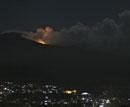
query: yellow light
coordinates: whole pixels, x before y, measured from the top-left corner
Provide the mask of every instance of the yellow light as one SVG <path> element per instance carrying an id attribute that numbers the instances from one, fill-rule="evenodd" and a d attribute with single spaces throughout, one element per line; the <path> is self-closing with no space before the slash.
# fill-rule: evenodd
<path id="1" fill-rule="evenodd" d="M 73 90 L 73 93 L 76 93 L 77 91 L 78 90 Z"/>
<path id="2" fill-rule="evenodd" d="M 77 92 L 77 90 L 65 90 L 64 93 L 67 94 L 76 94 Z"/>
<path id="3" fill-rule="evenodd" d="M 65 91 L 66 94 L 72 94 L 72 91 L 66 90 L 68 91 Z"/>

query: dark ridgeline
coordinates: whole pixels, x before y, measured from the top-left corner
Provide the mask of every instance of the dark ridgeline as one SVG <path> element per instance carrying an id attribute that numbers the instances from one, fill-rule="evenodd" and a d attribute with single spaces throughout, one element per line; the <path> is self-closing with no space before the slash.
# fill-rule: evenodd
<path id="1" fill-rule="evenodd" d="M 13 32 L 15 33 L 9 33 L 1 34 L 0 37 L 0 79 L 7 80 L 34 80 L 53 81 L 61 83 L 63 83 L 66 85 L 94 85 L 105 84 L 109 83 L 112 84 L 116 84 L 129 83 L 129 79 L 130 73 L 129 74 L 130 66 L 129 61 L 130 61 L 129 57 L 121 56 L 119 56 L 111 52 L 107 51 L 99 51 L 92 49 L 84 49 L 72 47 L 62 47 L 58 46 L 42 45 L 33 41 L 24 38 L 20 36 L 22 34 L 17 33 Z"/>

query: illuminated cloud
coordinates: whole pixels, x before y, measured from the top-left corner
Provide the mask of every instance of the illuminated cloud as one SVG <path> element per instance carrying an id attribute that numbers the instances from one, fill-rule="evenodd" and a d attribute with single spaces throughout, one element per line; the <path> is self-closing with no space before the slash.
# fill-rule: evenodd
<path id="1" fill-rule="evenodd" d="M 109 48 L 126 47 L 130 47 L 130 11 L 127 10 L 119 14 L 118 20 L 110 19 L 109 17 L 100 22 L 95 25 L 91 27 L 90 27 L 87 25 L 81 23 L 77 23 L 77 24 L 69 28 L 60 29 L 59 31 L 54 30 L 53 28 L 49 26 L 45 27 L 38 28 L 36 32 L 32 34 L 31 38 L 35 39 L 39 39 L 39 38 L 45 41 L 46 43 L 54 45 L 67 46 L 83 46 L 90 47 L 105 48 Z"/>

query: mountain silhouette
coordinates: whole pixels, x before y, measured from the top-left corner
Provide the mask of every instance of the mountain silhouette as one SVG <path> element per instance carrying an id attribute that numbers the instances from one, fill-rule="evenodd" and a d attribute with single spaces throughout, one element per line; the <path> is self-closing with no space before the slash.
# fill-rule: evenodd
<path id="1" fill-rule="evenodd" d="M 0 77 L 1 79 L 24 80 L 46 80 L 62 82 L 66 82 L 66 84 L 81 84 L 79 83 L 85 84 L 94 83 L 94 84 L 98 83 L 102 83 L 105 84 L 106 82 L 111 83 L 115 82 L 117 83 L 124 82 L 128 82 L 129 80 L 129 69 L 130 71 L 129 57 L 121 56 L 120 56 L 108 51 L 100 51 L 93 49 L 88 49 L 72 47 L 62 47 L 58 46 L 44 45 L 37 43 L 36 42 L 25 38 L 21 36 L 23 34 L 19 33 L 14 32 L 10 33 L 5 33 L 0 35 Z"/>

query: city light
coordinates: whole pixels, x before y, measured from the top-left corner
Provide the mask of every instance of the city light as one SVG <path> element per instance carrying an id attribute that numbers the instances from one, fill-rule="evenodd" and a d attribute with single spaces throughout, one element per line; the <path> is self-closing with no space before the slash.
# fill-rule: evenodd
<path id="1" fill-rule="evenodd" d="M 127 97 L 122 97 L 117 94 L 119 96 L 115 96 L 112 92 L 112 94 L 109 93 L 108 95 L 104 92 L 109 92 L 105 90 L 99 94 L 95 93 L 97 92 L 91 93 L 87 93 L 91 91 L 83 91 L 80 89 L 72 89 L 74 90 L 67 89 L 50 84 L 37 83 L 33 82 L 8 82 L 4 81 L 6 82 L 0 82 L 0 105 L 3 104 L 9 104 L 7 105 L 14 104 L 18 105 L 21 104 L 31 105 L 28 107 L 33 107 L 35 106 L 40 107 L 44 106 L 51 107 L 55 107 L 60 106 L 58 107 L 65 105 L 69 107 L 73 107 L 77 105 L 79 107 L 119 107 L 122 103 L 122 106 L 120 107 L 130 107 L 128 106 L 130 103 L 129 96 Z M 127 104 L 128 105 L 123 105 L 123 104 Z M 4 105 L 7 107 L 9 106 Z M 116 91 L 115 92 L 116 94 Z M 122 92 L 123 94 L 123 91 Z M 104 94 L 101 94 L 102 93 Z"/>
<path id="2" fill-rule="evenodd" d="M 64 93 L 67 94 L 76 94 L 77 92 L 77 90 L 65 90 Z"/>

